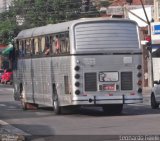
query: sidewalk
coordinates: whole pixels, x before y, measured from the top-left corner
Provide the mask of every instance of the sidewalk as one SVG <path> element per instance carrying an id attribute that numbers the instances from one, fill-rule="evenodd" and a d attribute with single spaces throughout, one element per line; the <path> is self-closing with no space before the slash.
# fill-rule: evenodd
<path id="1" fill-rule="evenodd" d="M 150 95 L 151 93 L 151 89 L 153 88 L 147 87 L 143 87 L 143 96 Z"/>
<path id="2" fill-rule="evenodd" d="M 0 121 L 0 141 L 25 141 L 25 137 L 27 136 L 31 136 L 30 135 L 19 129 L 1 120 Z"/>
<path id="3" fill-rule="evenodd" d="M 150 100 L 151 88 L 150 87 L 143 87 L 143 102 L 149 102 L 150 104 Z"/>

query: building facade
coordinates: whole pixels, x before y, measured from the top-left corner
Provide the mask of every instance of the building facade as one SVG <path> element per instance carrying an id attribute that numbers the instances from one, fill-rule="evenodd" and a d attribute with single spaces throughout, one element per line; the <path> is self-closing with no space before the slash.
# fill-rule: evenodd
<path id="1" fill-rule="evenodd" d="M 155 9 L 154 14 L 154 21 L 156 22 L 160 22 L 160 1 L 158 0 L 154 0 L 154 11 Z"/>

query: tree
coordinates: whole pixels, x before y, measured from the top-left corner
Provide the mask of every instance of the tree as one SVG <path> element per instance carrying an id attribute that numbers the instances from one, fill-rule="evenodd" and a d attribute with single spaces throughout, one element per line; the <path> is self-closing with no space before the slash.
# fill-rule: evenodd
<path id="1" fill-rule="evenodd" d="M 0 43 L 8 43 L 11 36 L 15 37 L 18 33 L 20 31 L 23 29 L 31 28 L 39 26 L 43 26 L 48 24 L 52 24 L 60 22 L 67 21 L 80 18 L 81 17 L 89 17 L 87 16 L 93 17 L 98 16 L 98 11 L 96 8 L 99 3 L 95 3 L 95 6 L 93 2 L 97 0 L 88 0 L 88 10 L 87 10 L 83 12 L 81 8 L 82 6 L 82 1 L 85 1 L 83 0 L 33 0 L 13 0 L 12 4 L 10 5 L 9 10 L 1 14 L 0 15 Z M 105 6 L 105 3 L 103 2 L 99 4 Z"/>

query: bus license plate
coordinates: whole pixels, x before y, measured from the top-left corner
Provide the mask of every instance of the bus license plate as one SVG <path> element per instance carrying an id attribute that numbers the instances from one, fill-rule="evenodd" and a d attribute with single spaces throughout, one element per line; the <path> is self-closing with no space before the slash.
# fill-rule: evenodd
<path id="1" fill-rule="evenodd" d="M 114 84 L 104 84 L 103 86 L 103 90 L 108 91 L 116 91 L 116 85 Z"/>

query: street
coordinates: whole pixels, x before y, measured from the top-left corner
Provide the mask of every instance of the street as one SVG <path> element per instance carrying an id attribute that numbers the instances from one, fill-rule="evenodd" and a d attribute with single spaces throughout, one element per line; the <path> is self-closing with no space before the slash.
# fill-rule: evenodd
<path id="1" fill-rule="evenodd" d="M 75 113 L 66 112 L 62 115 L 55 115 L 52 108 L 41 107 L 37 110 L 33 110 L 23 111 L 21 108 L 21 103 L 13 100 L 13 89 L 8 87 L 4 88 L 0 87 L 0 120 L 4 121 L 32 136 L 38 136 L 69 135 L 96 135 L 98 136 L 92 138 L 95 140 L 98 140 L 98 137 L 102 137 L 97 135 L 107 135 L 112 138 L 112 135 L 120 136 L 121 135 L 159 135 L 159 131 L 160 129 L 159 125 L 160 121 L 160 109 L 154 110 L 150 108 L 150 101 L 145 99 L 144 103 L 140 104 L 132 105 L 125 105 L 123 111 L 121 115 L 106 115 L 102 112 L 101 108 L 95 107 L 97 108 L 82 108 L 79 112 Z"/>

